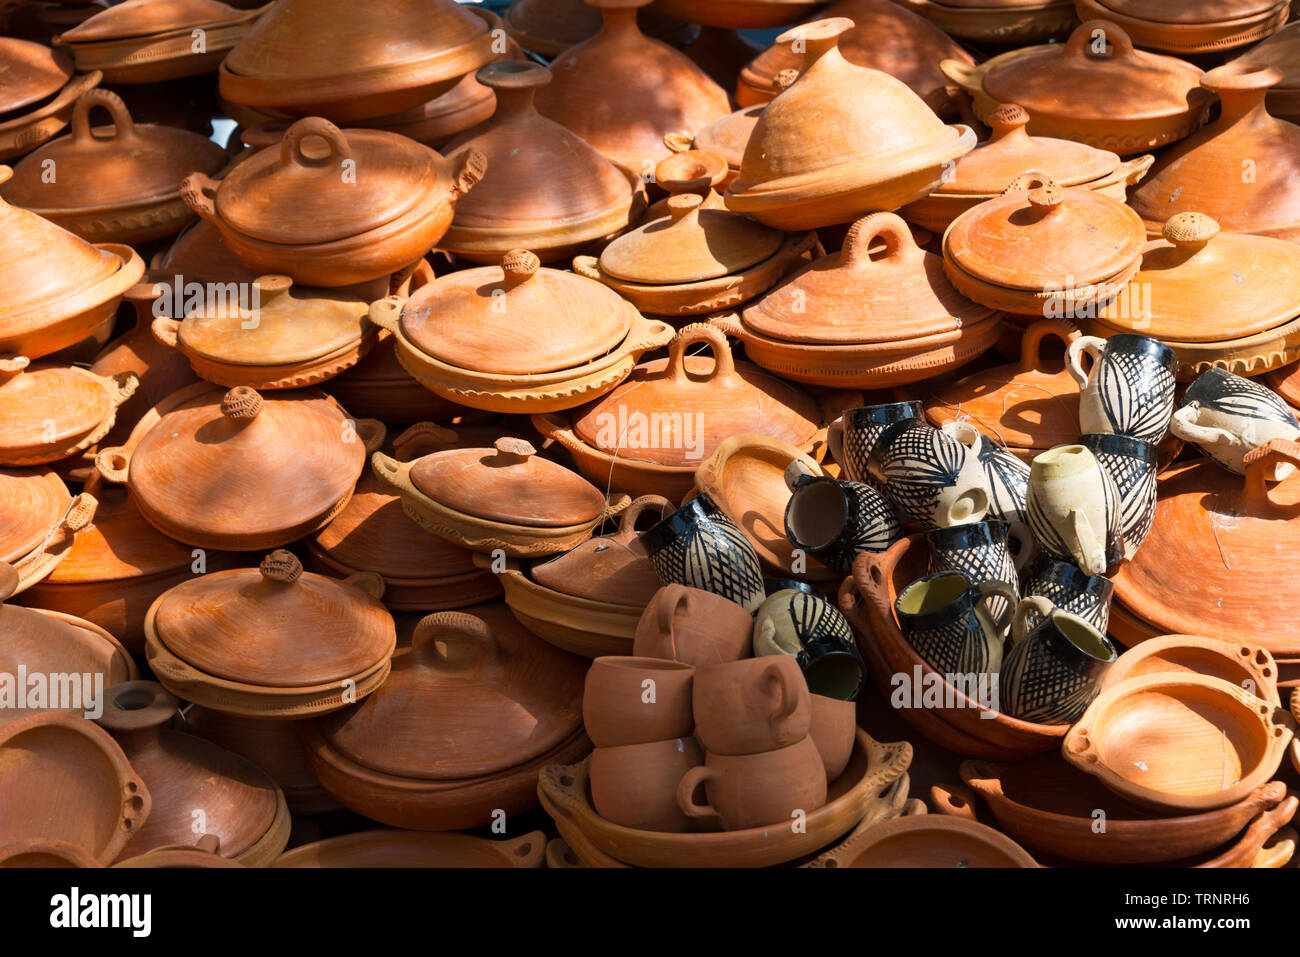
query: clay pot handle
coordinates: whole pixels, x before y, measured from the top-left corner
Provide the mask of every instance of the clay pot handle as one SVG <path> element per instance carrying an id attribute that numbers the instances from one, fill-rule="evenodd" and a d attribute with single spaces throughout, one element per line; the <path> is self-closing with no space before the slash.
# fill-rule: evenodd
<path id="1" fill-rule="evenodd" d="M 106 447 L 99 450 L 95 456 L 94 463 L 95 470 L 104 480 L 119 484 L 126 484 L 128 480 L 130 457 L 130 451 L 125 447 Z"/>
<path id="2" fill-rule="evenodd" d="M 660 521 L 676 510 L 676 506 L 665 497 L 651 494 L 638 497 L 631 501 L 621 516 L 618 532 L 612 537 L 625 544 L 637 539 L 640 534 L 635 527 L 640 516 L 651 509 L 658 509 Z"/>
<path id="3" fill-rule="evenodd" d="M 407 484 L 405 480 L 406 464 L 399 461 L 381 452 L 376 452 L 371 455 L 371 466 L 372 472 L 381 483 L 395 490 L 400 491 L 407 489 Z"/>
<path id="4" fill-rule="evenodd" d="M 378 600 L 382 598 L 386 590 L 386 580 L 376 572 L 358 572 L 348 576 L 342 580 L 343 584 L 356 588 L 368 594 Z"/>
<path id="5" fill-rule="evenodd" d="M 446 670 L 457 670 L 472 666 L 490 655 L 499 655 L 500 648 L 492 629 L 483 619 L 464 612 L 438 612 L 426 616 L 416 625 L 412 635 L 411 647 L 423 660 Z M 443 642 L 446 650 L 442 651 L 436 646 L 439 641 Z"/>
<path id="6" fill-rule="evenodd" d="M 739 313 L 732 311 L 728 311 L 711 315 L 706 321 L 710 325 L 717 329 L 726 336 L 738 338 L 744 338 L 744 328 Z"/>
<path id="7" fill-rule="evenodd" d="M 1047 174 L 1032 169 L 1015 176 L 1002 191 L 1001 196 L 1020 192 L 1026 192 L 1051 185 L 1055 185 L 1054 181 Z"/>
<path id="8" fill-rule="evenodd" d="M 371 303 L 366 318 L 373 324 L 396 335 L 400 333 L 400 317 L 407 299 L 399 296 L 389 296 Z"/>
<path id="9" fill-rule="evenodd" d="M 621 514 L 626 510 L 633 500 L 629 494 L 620 492 L 608 497 L 597 524 L 612 518 Z"/>
<path id="10" fill-rule="evenodd" d="M 290 585 L 296 582 L 301 576 L 303 572 L 303 567 L 300 560 L 290 551 L 283 549 L 277 549 L 264 557 L 259 566 L 259 571 L 263 580 L 280 584 Z"/>
<path id="11" fill-rule="evenodd" d="M 393 447 L 396 454 L 406 461 L 410 461 L 428 454 L 453 447 L 460 437 L 455 431 L 433 422 L 419 422 L 410 426 L 393 440 Z"/>
<path id="12" fill-rule="evenodd" d="M 1082 365 L 1081 356 L 1088 355 L 1094 366 L 1105 346 L 1106 338 L 1088 335 L 1076 338 L 1069 343 L 1066 354 L 1066 367 L 1069 372 L 1081 389 L 1087 386 L 1089 378 Z"/>
<path id="13" fill-rule="evenodd" d="M 708 804 L 699 805 L 694 803 L 693 795 L 700 784 L 717 778 L 716 772 L 705 765 L 699 765 L 688 770 L 679 782 L 677 790 L 677 803 L 683 813 L 692 818 L 715 818 L 719 816 L 716 810 Z"/>
<path id="14" fill-rule="evenodd" d="M 114 408 L 118 408 L 128 400 L 137 390 L 140 384 L 139 374 L 129 370 L 102 378 L 111 393 L 111 401 Z"/>
<path id="15" fill-rule="evenodd" d="M 12 355 L 0 356 L 0 382 L 8 381 L 24 373 L 30 364 L 31 360 L 24 356 Z"/>
<path id="16" fill-rule="evenodd" d="M 902 263 L 924 255 L 917 245 L 905 221 L 894 213 L 878 212 L 869 214 L 855 221 L 846 235 L 840 254 L 840 261 L 856 275 L 863 275 L 875 265 Z M 885 254 L 878 259 L 873 259 L 869 252 L 872 241 L 877 238 L 883 239 L 886 247 Z"/>
<path id="17" fill-rule="evenodd" d="M 1170 431 L 1176 438 L 1204 446 L 1210 446 L 1222 444 L 1232 447 L 1244 444 L 1243 439 L 1237 434 L 1225 429 L 1200 425 L 1197 420 L 1200 412 L 1200 404 L 1194 401 L 1177 409 L 1173 414 L 1170 425 Z"/>
<path id="18" fill-rule="evenodd" d="M 1041 345 L 1044 339 L 1053 336 L 1060 339 L 1067 347 L 1082 334 L 1073 323 L 1061 318 L 1046 318 L 1034 322 L 1025 331 L 1022 342 L 1020 365 L 1022 370 L 1027 371 L 1035 370 L 1042 371 L 1043 363 L 1041 352 Z"/>
<path id="19" fill-rule="evenodd" d="M 172 349 L 179 349 L 179 330 L 182 323 L 176 319 L 165 316 L 159 316 L 154 318 L 150 326 L 153 337 L 159 344 Z"/>
<path id="20" fill-rule="evenodd" d="M 979 67 L 957 59 L 947 58 L 940 61 L 940 68 L 946 77 L 969 93 L 973 94 L 982 93 L 983 89 L 983 70 Z"/>
<path id="21" fill-rule="evenodd" d="M 945 435 L 964 446 L 968 452 L 976 453 L 983 439 L 982 434 L 974 424 L 966 419 L 955 419 L 944 423 L 940 429 Z"/>
<path id="22" fill-rule="evenodd" d="M 793 46 L 796 42 L 802 40 L 805 45 L 804 57 L 800 73 L 806 73 L 809 68 L 828 52 L 837 49 L 839 37 L 854 28 L 854 21 L 845 17 L 831 17 L 801 24 L 782 33 L 776 39 L 776 44 L 789 44 Z"/>
<path id="23" fill-rule="evenodd" d="M 209 833 L 204 833 L 195 844 L 195 849 L 207 853 L 215 855 L 219 854 L 220 848 L 220 840 L 218 835 Z"/>
<path id="24" fill-rule="evenodd" d="M 1013 644 L 1023 640 L 1029 632 L 1028 622 L 1030 613 L 1034 613 L 1045 619 L 1056 609 L 1051 601 L 1042 596 L 1026 596 L 1020 600 L 1014 611 L 1011 624 L 1011 638 Z"/>
<path id="25" fill-rule="evenodd" d="M 694 139 L 693 135 L 683 132 L 670 132 L 665 134 L 663 140 L 666 147 L 673 153 L 681 153 L 686 152 L 692 149 L 694 144 Z"/>
<path id="26" fill-rule="evenodd" d="M 182 200 L 196 214 L 214 224 L 219 223 L 215 207 L 215 196 L 221 183 L 204 173 L 196 171 L 191 173 L 182 180 L 179 189 Z"/>
<path id="27" fill-rule="evenodd" d="M 516 866 L 526 868 L 539 866 L 541 860 L 545 855 L 547 843 L 546 835 L 540 831 L 533 831 L 516 838 L 494 843 L 494 849 L 502 851 L 509 857 L 517 861 Z"/>
<path id="28" fill-rule="evenodd" d="M 116 94 L 106 89 L 96 88 L 86 92 L 77 101 L 74 108 L 71 123 L 71 133 L 74 143 L 119 141 L 124 142 L 138 139 L 133 121 L 123 100 Z M 113 134 L 108 137 L 96 137 L 91 130 L 89 119 L 90 112 L 97 106 L 105 108 L 112 118 Z"/>
<path id="29" fill-rule="evenodd" d="M 774 661 L 764 669 L 762 680 L 769 686 L 768 696 L 774 700 L 775 706 L 769 719 L 774 723 L 784 721 L 794 714 L 800 704 L 799 687 L 792 685 L 784 670 Z"/>
<path id="30" fill-rule="evenodd" d="M 930 788 L 930 798 L 937 811 L 942 814 L 967 820 L 977 822 L 975 794 L 963 784 L 937 783 Z"/>
<path id="31" fill-rule="evenodd" d="M 979 597 L 976 603 L 976 616 L 996 635 L 1005 637 L 1013 617 L 1018 610 L 1017 605 L 1018 593 L 1009 583 L 999 580 L 986 580 L 977 586 Z M 995 620 L 987 609 L 988 601 L 994 597 L 1002 597 L 1008 603 L 1001 616 Z"/>
<path id="32" fill-rule="evenodd" d="M 588 255 L 578 255 L 572 261 L 572 268 L 575 273 L 589 279 L 600 281 L 603 275 L 598 266 L 599 261 L 596 257 Z"/>
<path id="33" fill-rule="evenodd" d="M 1271 499 L 1266 481 L 1279 464 L 1289 464 L 1300 468 L 1300 442 L 1275 437 L 1265 444 L 1249 451 L 1243 458 L 1247 498 L 1256 508 L 1276 512 L 1294 512 L 1296 508 L 1283 506 Z"/>
<path id="34" fill-rule="evenodd" d="M 669 344 L 668 377 L 674 380 L 687 380 L 685 365 L 686 348 L 691 344 L 703 341 L 711 346 L 715 359 L 715 365 L 705 381 L 718 382 L 731 378 L 735 375 L 734 359 L 725 334 L 712 323 L 693 323 L 682 328 Z"/>
<path id="35" fill-rule="evenodd" d="M 349 420 L 355 433 L 361 440 L 365 449 L 367 456 L 374 454 L 382 447 L 387 436 L 387 426 L 378 419 L 370 418 L 358 418 Z"/>
<path id="36" fill-rule="evenodd" d="M 488 157 L 476 148 L 470 147 L 456 158 L 449 199 L 453 204 L 472 189 L 485 176 L 488 166 Z"/>
<path id="37" fill-rule="evenodd" d="M 667 593 L 668 601 L 657 601 L 658 617 L 657 628 L 660 634 L 669 635 L 672 660 L 677 660 L 676 656 L 678 652 L 674 624 L 676 618 L 679 611 L 685 612 L 689 594 L 685 586 L 676 583 L 662 587 L 656 596 Z"/>
<path id="38" fill-rule="evenodd" d="M 845 462 L 843 446 L 844 422 L 842 413 L 829 423 L 826 432 L 826 440 L 833 460 L 843 469 Z"/>
<path id="39" fill-rule="evenodd" d="M 338 127 L 323 117 L 306 117 L 295 122 L 287 129 L 280 143 L 280 166 L 285 169 L 295 168 L 316 170 L 336 167 L 344 161 L 351 158 L 351 149 L 347 139 Z M 325 141 L 329 149 L 328 155 L 320 158 L 313 158 L 302 151 L 303 141 L 310 137 L 317 137 Z"/>
<path id="40" fill-rule="evenodd" d="M 1147 153 L 1121 162 L 1116 169 L 1116 173 L 1123 178 L 1125 186 L 1133 186 L 1142 180 L 1154 163 L 1155 159 L 1153 154 Z"/>
<path id="41" fill-rule="evenodd" d="M 1131 38 L 1117 23 L 1102 19 L 1093 19 L 1083 23 L 1071 33 L 1065 45 L 1062 57 L 1078 60 L 1092 60 L 1105 55 L 1093 54 L 1092 47 L 1095 32 L 1099 31 L 1103 34 L 1102 39 L 1112 47 L 1110 57 L 1117 58 L 1134 56 L 1134 48 Z"/>

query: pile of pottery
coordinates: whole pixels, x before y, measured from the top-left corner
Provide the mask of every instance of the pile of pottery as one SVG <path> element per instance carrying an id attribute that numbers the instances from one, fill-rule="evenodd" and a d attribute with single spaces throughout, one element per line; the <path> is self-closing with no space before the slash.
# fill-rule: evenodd
<path id="1" fill-rule="evenodd" d="M 1144 0 L 517 0 L 513 3 L 192 0 L 0 1 L 0 712 L 0 866 L 165 867 L 1282 866 L 1296 848 L 1285 756 L 1300 770 L 1300 621 L 1292 573 L 1300 551 L 1300 101 L 1299 34 L 1280 2 L 1181 6 Z"/>

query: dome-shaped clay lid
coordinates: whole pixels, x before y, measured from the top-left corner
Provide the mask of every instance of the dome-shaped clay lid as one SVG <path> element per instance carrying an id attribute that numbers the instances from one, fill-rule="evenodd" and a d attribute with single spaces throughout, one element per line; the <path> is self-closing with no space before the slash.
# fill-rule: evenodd
<path id="1" fill-rule="evenodd" d="M 764 226 L 744 216 L 724 210 L 701 208 L 704 198 L 693 193 L 683 193 L 669 197 L 667 203 L 669 215 L 642 225 L 609 243 L 598 259 L 602 270 L 618 279 L 649 284 L 687 283 L 717 278 L 740 272 L 770 257 L 782 244 L 785 234 Z"/>
<path id="2" fill-rule="evenodd" d="M 1201 70 L 1183 60 L 1135 49 L 1129 35 L 1117 24 L 1104 20 L 1090 20 L 1075 28 L 1066 43 L 1029 47 L 994 65 L 983 78 L 984 91 L 996 101 L 1021 104 L 1032 116 L 1037 110 L 1049 115 L 1095 120 L 1170 116 L 1187 112 L 1210 99 L 1199 87 Z"/>
<path id="3" fill-rule="evenodd" d="M 149 36 L 181 29 L 207 27 L 241 19 L 250 15 L 246 10 L 236 8 L 216 0 L 126 0 L 95 14 L 60 35 L 59 41 L 84 42 Z"/>
<path id="4" fill-rule="evenodd" d="M 205 136 L 169 126 L 149 124 L 135 125 L 122 99 L 110 90 L 96 88 L 81 95 L 73 110 L 70 134 L 48 142 L 16 164 L 12 180 L 0 188 L 8 201 L 33 209 L 56 209 L 120 204 L 178 193 L 181 181 L 192 172 L 215 173 L 226 163 L 225 151 Z M 112 126 L 91 128 L 90 115 L 96 107 L 103 107 L 111 117 Z M 53 178 L 48 175 L 51 168 L 58 172 Z"/>
<path id="5" fill-rule="evenodd" d="M 601 492 L 578 474 L 536 454 L 536 449 L 523 438 L 503 437 L 496 440 L 493 449 L 475 448 L 446 450 L 421 457 L 410 468 L 410 480 L 419 490 L 444 506 L 481 519 L 528 526 L 563 527 L 588 523 L 599 517 L 607 504 Z"/>
<path id="6" fill-rule="evenodd" d="M 40 546 L 46 537 L 60 522 L 72 502 L 72 498 L 62 480 L 53 471 L 31 470 L 0 470 L 0 562 L 16 562 Z"/>
<path id="7" fill-rule="evenodd" d="M 1007 288 L 1040 291 L 1056 287 L 1075 286 L 1107 280 L 1131 265 L 1141 256 L 1147 231 L 1137 214 L 1125 204 L 1084 187 L 1064 188 L 1037 174 L 1020 177 L 1003 195 L 977 205 L 956 218 L 944 236 L 944 255 L 961 270 L 984 282 Z"/>
<path id="8" fill-rule="evenodd" d="M 1117 154 L 1074 141 L 1047 137 L 1030 136 L 1026 130 L 1030 115 L 1018 104 L 1003 104 L 986 119 L 993 132 L 990 139 L 958 159 L 951 174 L 936 192 L 967 194 L 999 194 L 1016 177 L 1029 170 L 1040 171 L 1062 187 L 1082 185 L 1110 174 L 1118 167 L 1120 160 Z"/>
<path id="9" fill-rule="evenodd" d="M 587 444 L 619 457 L 694 470 L 727 437 L 738 432 L 753 432 L 779 438 L 801 448 L 806 446 L 820 426 L 821 413 L 815 400 L 793 385 L 749 363 L 735 361 L 725 335 L 719 329 L 702 323 L 683 327 L 669 344 L 669 357 L 639 364 L 625 381 L 607 395 L 572 412 L 575 431 Z M 697 343 L 708 344 L 714 356 L 688 354 L 688 347 Z"/>
<path id="10" fill-rule="evenodd" d="M 521 625 L 501 602 L 427 616 L 416 628 L 411 644 L 394 654 L 391 673 L 383 685 L 358 705 L 320 717 L 320 728 L 331 747 L 360 765 L 382 773 L 417 779 L 463 779 L 485 776 L 520 765 L 554 748 L 580 728 L 582 688 L 589 662 L 544 642 Z"/>
<path id="11" fill-rule="evenodd" d="M 0 98 L 0 114 L 13 113 L 53 96 L 71 77 L 74 71 L 73 63 L 67 55 L 42 44 L 11 37 L 0 37 L 0 75 L 5 76 Z"/>
<path id="12" fill-rule="evenodd" d="M 947 126 L 905 83 L 883 72 L 856 66 L 844 59 L 837 46 L 837 37 L 853 27 L 853 21 L 839 17 L 799 25 L 778 37 L 778 42 L 805 44 L 804 65 L 797 80 L 772 100 L 759 118 L 746 147 L 738 177 L 727 190 L 729 195 L 789 188 L 808 189 L 866 169 L 883 180 L 893 171 L 910 171 L 932 154 L 944 153 L 935 163 L 952 157 L 957 139 L 968 129 Z"/>
<path id="13" fill-rule="evenodd" d="M 166 649 L 196 669 L 227 680 L 265 687 L 305 687 L 340 681 L 370 668 L 391 652 L 397 639 L 393 619 L 378 599 L 358 586 L 303 570 L 300 561 L 289 551 L 279 550 L 265 556 L 259 568 L 220 571 L 186 581 L 162 594 L 152 609 L 153 629 Z"/>
<path id="14" fill-rule="evenodd" d="M 1300 468 L 1278 484 L 1265 479 L 1278 464 L 1300 465 L 1300 444 L 1276 438 L 1245 455 L 1246 476 L 1238 476 L 1205 459 L 1178 466 L 1162 474 L 1154 520 L 1149 535 L 1131 561 L 1124 564 L 1114 578 L 1116 599 L 1164 634 L 1194 634 L 1212 624 L 1215 637 L 1294 651 L 1300 631 L 1300 606 L 1296 602 L 1295 566 L 1300 557 Z M 1171 572 L 1171 557 L 1177 561 L 1176 572 Z"/>
<path id="15" fill-rule="evenodd" d="M 537 583 L 561 593 L 600 602 L 644 608 L 661 586 L 636 526 L 643 515 L 648 522 L 657 522 L 675 510 L 675 506 L 662 496 L 648 495 L 634 500 L 621 516 L 619 530 L 612 534 L 588 539 L 569 551 L 532 566 L 531 576 Z"/>
<path id="16" fill-rule="evenodd" d="M 0 323 L 7 319 L 13 320 L 47 308 L 57 308 L 58 303 L 104 282 L 122 268 L 122 260 L 112 252 L 96 247 L 42 217 L 0 199 L 0 285 L 5 291 L 0 300 Z M 0 165 L 0 184 L 6 183 L 12 176 L 12 168 Z"/>
<path id="17" fill-rule="evenodd" d="M 320 243 L 353 236 L 397 219 L 422 203 L 438 181 L 445 162 L 434 150 L 398 134 L 378 130 L 341 129 L 321 117 L 307 117 L 290 126 L 278 144 L 267 146 L 233 167 L 217 189 L 216 208 L 222 219 L 237 231 L 263 241 L 286 244 Z"/>
<path id="18" fill-rule="evenodd" d="M 756 124 L 767 104 L 763 103 L 742 109 L 714 122 L 695 132 L 693 142 L 694 149 L 716 153 L 725 159 L 729 167 L 738 169 L 742 161 L 746 146 Z"/>
<path id="19" fill-rule="evenodd" d="M 416 291 L 402 310 L 401 332 L 420 350 L 450 365 L 477 372 L 519 375 L 556 371 L 581 365 L 612 350 L 627 337 L 634 308 L 613 291 L 597 281 L 560 270 L 542 267 L 537 255 L 517 249 L 504 256 L 502 265 L 463 270 L 440 278 Z"/>
<path id="20" fill-rule="evenodd" d="M 853 223 L 839 253 L 827 255 L 804 267 L 742 312 L 744 325 L 758 334 L 784 341 L 835 344 L 902 340 L 949 331 L 991 315 L 991 311 L 960 296 L 944 276 L 941 258 L 918 248 L 904 220 L 892 213 L 873 213 Z M 870 251 L 876 240 L 883 240 L 884 252 L 873 258 Z"/>
<path id="21" fill-rule="evenodd" d="M 1150 243 L 1143 252 L 1142 267 L 1130 282 L 1131 296 L 1119 298 L 1098 315 L 1110 324 L 1132 325 L 1150 337 L 1186 342 L 1215 341 L 1252 335 L 1278 326 L 1300 314 L 1300 247 L 1288 241 L 1239 233 L 1222 233 L 1214 219 L 1199 213 L 1177 213 L 1164 226 L 1164 239 Z"/>
<path id="22" fill-rule="evenodd" d="M 90 432 L 105 421 L 118 404 L 114 381 L 75 367 L 44 364 L 31 367 L 25 357 L 0 358 L 0 449 L 51 448 Z M 133 374 L 126 374 L 133 390 L 136 380 Z"/>
<path id="23" fill-rule="evenodd" d="M 359 340 L 367 327 L 365 317 L 369 306 L 364 300 L 339 298 L 333 291 L 294 287 L 289 276 L 268 275 L 259 277 L 254 281 L 247 311 L 226 303 L 217 309 L 204 309 L 188 314 L 178 329 L 178 340 L 186 349 L 220 362 L 245 365 L 277 365 L 304 362 L 329 354 Z M 256 316 L 256 322 L 250 322 L 250 315 Z"/>
<path id="24" fill-rule="evenodd" d="M 450 160 L 470 148 L 479 149 L 487 158 L 487 172 L 471 191 L 456 202 L 454 228 L 506 228 L 524 226 L 561 228 L 608 217 L 615 210 L 630 210 L 634 191 L 627 176 L 579 137 L 560 124 L 539 114 L 534 105 L 535 92 L 552 81 L 548 68 L 528 61 L 506 61 L 487 65 L 477 72 L 477 80 L 495 92 L 497 107 L 492 117 L 443 149 Z"/>
<path id="25" fill-rule="evenodd" d="M 264 397 L 244 386 L 225 391 L 217 388 L 194 397 L 167 412 L 136 444 L 129 461 L 129 485 L 143 511 L 201 531 L 256 537 L 270 535 L 321 516 L 351 492 L 366 462 L 364 440 L 347 423 L 347 416 L 332 399 L 317 390 L 301 390 Z"/>
<path id="26" fill-rule="evenodd" d="M 1157 23 L 1180 24 L 1207 24 L 1259 16 L 1277 7 L 1277 0 L 1098 0 L 1101 6 L 1126 16 Z"/>

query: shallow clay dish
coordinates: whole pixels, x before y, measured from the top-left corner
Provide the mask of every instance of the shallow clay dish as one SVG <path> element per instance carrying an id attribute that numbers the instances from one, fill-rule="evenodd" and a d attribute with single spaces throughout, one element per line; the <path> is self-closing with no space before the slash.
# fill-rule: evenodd
<path id="1" fill-rule="evenodd" d="M 1129 679 L 1157 673 L 1188 672 L 1218 677 L 1276 705 L 1281 704 L 1277 686 L 1278 668 L 1271 654 L 1265 648 L 1196 635 L 1168 635 L 1145 640 L 1120 656 L 1107 670 L 1101 686 L 1105 690 Z"/>
<path id="2" fill-rule="evenodd" d="M 1039 867 L 1030 854 L 1009 838 L 990 827 L 966 819 L 927 814 L 900 817 L 877 824 L 852 841 L 848 841 L 825 859 L 821 866 L 872 868 L 1030 868 Z"/>
<path id="3" fill-rule="evenodd" d="M 58 134 L 67 124 L 75 101 L 85 92 L 100 83 L 102 74 L 94 70 L 74 76 L 74 64 L 67 55 L 44 44 L 11 36 L 0 38 L 0 66 L 7 80 L 0 104 L 0 160 L 21 156 Z"/>
<path id="4" fill-rule="evenodd" d="M 1097 777 L 1112 792 L 1141 805 L 1169 811 L 1204 811 L 1235 804 L 1274 775 L 1293 736 L 1294 722 L 1287 712 L 1222 679 L 1206 675 L 1157 673 L 1127 680 L 1100 693 L 1065 737 L 1061 752 L 1073 765 Z"/>
<path id="5" fill-rule="evenodd" d="M 537 868 L 543 866 L 546 854 L 545 834 L 537 830 L 508 840 L 489 840 L 462 834 L 386 829 L 377 829 L 334 837 L 295 847 L 281 855 L 271 866 L 277 868 Z"/>
<path id="6" fill-rule="evenodd" d="M 115 423 L 117 410 L 134 392 L 139 380 L 133 372 L 125 372 L 113 377 L 100 376 L 83 368 L 42 363 L 32 366 L 26 357 L 0 357 L 0 467 L 40 465 L 64 459 L 83 451 L 106 436 Z"/>
<path id="7" fill-rule="evenodd" d="M 82 717 L 53 713 L 32 715 L 0 728 L 0 804 L 7 810 L 0 822 L 0 846 L 33 837 L 70 843 L 102 864 L 110 863 L 145 822 L 153 805 L 150 793 L 117 744 L 107 733 Z"/>
<path id="8" fill-rule="evenodd" d="M 858 825 L 873 800 L 905 773 L 913 755 L 910 743 L 880 744 L 858 728 L 854 751 L 847 769 L 829 786 L 826 804 L 807 815 L 805 832 L 795 834 L 787 823 L 760 828 L 731 831 L 671 833 L 636 830 L 608 822 L 596 814 L 589 799 L 588 764 L 544 767 L 537 788 L 543 806 L 555 821 L 564 839 L 582 855 L 586 854 L 578 844 L 593 846 L 602 854 L 624 864 L 643 867 L 761 867 L 778 865 L 820 850 Z"/>

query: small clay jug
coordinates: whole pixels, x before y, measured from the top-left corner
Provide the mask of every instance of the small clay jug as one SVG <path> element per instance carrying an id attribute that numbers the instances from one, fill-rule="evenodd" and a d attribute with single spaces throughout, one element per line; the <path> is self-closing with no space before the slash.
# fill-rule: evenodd
<path id="1" fill-rule="evenodd" d="M 1131 334 L 1117 334 L 1109 337 L 1083 336 L 1070 343 L 1066 355 L 1067 368 L 1080 387 L 1080 427 L 1082 433 L 1111 433 L 1129 435 L 1158 445 L 1168 429 L 1173 411 L 1177 357 L 1172 349 L 1155 339 Z M 1081 362 L 1086 353 L 1092 360 L 1091 371 L 1085 372 Z"/>
<path id="2" fill-rule="evenodd" d="M 589 769 L 589 780 L 593 805 L 598 813 L 608 821 L 635 829 L 669 832 L 685 831 L 693 822 L 677 804 L 677 789 L 684 775 L 704 763 L 704 755 L 694 738 L 684 736 L 665 740 L 615 747 L 598 747 L 592 753 Z"/>
<path id="3" fill-rule="evenodd" d="M 704 767 L 691 768 L 682 778 L 677 789 L 678 806 L 691 818 L 717 818 L 725 830 L 736 830 L 797 822 L 826 802 L 827 782 L 823 761 L 811 736 L 806 736 L 790 746 L 760 753 L 741 755 L 708 754 Z M 695 803 L 695 791 L 703 783 L 707 804 Z"/>
<path id="4" fill-rule="evenodd" d="M 689 736 L 694 728 L 692 713 L 692 691 L 695 666 L 665 659 L 624 656 L 606 656 L 594 659 L 587 674 L 583 698 L 583 720 L 588 736 L 597 748 L 615 748 Z"/>
<path id="5" fill-rule="evenodd" d="M 660 589 L 650 601 L 638 622 L 634 637 L 633 652 L 634 656 L 668 659 L 700 667 L 750 657 L 753 617 L 735 602 L 707 591 L 678 584 L 671 584 Z"/>
<path id="6" fill-rule="evenodd" d="M 1027 499 L 1027 518 L 1038 545 L 1048 554 L 1063 561 L 1073 561 L 1086 574 L 1101 574 L 1124 555 L 1119 494 L 1113 481 L 1092 452 L 1083 445 L 1064 445 L 1040 454 L 1031 462 L 1031 476 Z"/>
<path id="7" fill-rule="evenodd" d="M 766 656 L 704 667 L 697 670 L 692 696 L 696 738 L 709 754 L 741 755 L 775 750 L 795 743 L 808 734 L 811 720 L 811 707 L 808 688 L 797 663 L 790 656 Z"/>
<path id="8" fill-rule="evenodd" d="M 1117 659 L 1116 649 L 1106 636 L 1080 617 L 1053 607 L 1050 601 L 1041 597 L 1024 598 L 1015 613 L 1012 624 L 1013 644 L 1001 668 L 998 688 L 1001 712 L 1025 721 L 1048 725 L 1069 724 L 1078 718 L 1097 695 L 1106 668 Z M 1027 623 L 1030 613 L 1040 616 L 1039 624 L 1031 629 Z"/>
<path id="9" fill-rule="evenodd" d="M 1236 474 L 1245 475 L 1244 455 L 1273 439 L 1300 440 L 1300 422 L 1291 408 L 1278 394 L 1254 381 L 1217 368 L 1211 368 L 1202 373 L 1186 390 L 1181 407 L 1174 413 L 1170 428 L 1175 436 L 1193 444 L 1209 457 Z M 1291 474 L 1295 467 L 1288 462 L 1276 462 L 1265 477 L 1272 481 L 1280 481 Z"/>

